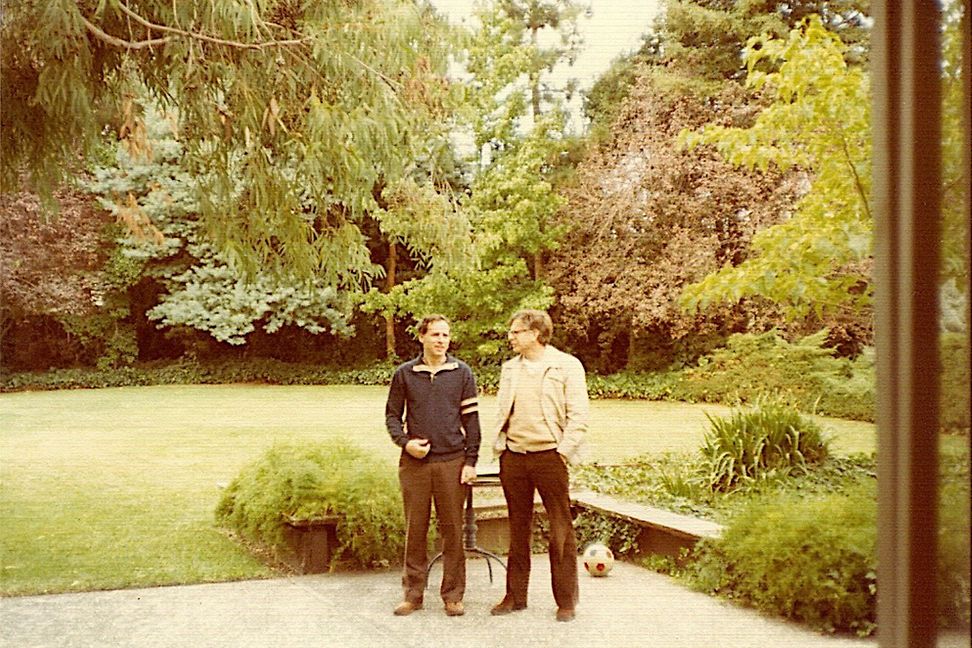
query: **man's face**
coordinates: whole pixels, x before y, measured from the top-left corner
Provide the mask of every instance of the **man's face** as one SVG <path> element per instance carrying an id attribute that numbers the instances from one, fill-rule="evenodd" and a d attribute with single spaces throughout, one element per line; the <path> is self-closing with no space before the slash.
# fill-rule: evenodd
<path id="1" fill-rule="evenodd" d="M 525 325 L 523 321 L 519 320 L 514 320 L 510 326 L 508 332 L 508 339 L 514 352 L 519 354 L 536 342 L 536 332 Z"/>
<path id="2" fill-rule="evenodd" d="M 440 358 L 444 357 L 449 347 L 450 341 L 450 328 L 447 322 L 440 320 L 431 323 L 424 334 L 420 334 L 419 339 L 423 347 L 423 353 L 426 358 Z"/>

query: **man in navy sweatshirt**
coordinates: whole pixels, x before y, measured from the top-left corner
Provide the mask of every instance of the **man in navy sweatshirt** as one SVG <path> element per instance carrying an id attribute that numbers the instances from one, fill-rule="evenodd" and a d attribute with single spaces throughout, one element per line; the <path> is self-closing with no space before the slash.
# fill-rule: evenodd
<path id="1" fill-rule="evenodd" d="M 462 540 L 463 508 L 467 485 L 474 481 L 481 435 L 478 413 L 478 392 L 471 368 L 447 353 L 450 342 L 449 321 L 443 315 L 428 315 L 420 323 L 417 332 L 423 351 L 418 357 L 399 366 L 393 376 L 386 404 L 386 426 L 393 442 L 402 448 L 399 472 L 406 522 L 406 543 L 402 581 L 404 593 L 403 601 L 393 610 L 395 615 L 404 616 L 422 608 L 428 568 L 427 538 L 432 502 L 435 504 L 439 533 L 443 543 L 443 575 L 440 593 L 448 616 L 464 615 L 463 599 L 465 584 L 465 553 Z"/>

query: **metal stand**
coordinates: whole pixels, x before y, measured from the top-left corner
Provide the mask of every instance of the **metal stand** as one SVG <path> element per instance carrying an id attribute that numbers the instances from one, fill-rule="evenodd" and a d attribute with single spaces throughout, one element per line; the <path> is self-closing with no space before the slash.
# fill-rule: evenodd
<path id="1" fill-rule="evenodd" d="M 477 526 L 476 517 L 473 505 L 473 485 L 467 487 L 464 515 L 463 534 L 463 547 L 465 551 L 481 555 L 485 558 L 489 573 L 490 584 L 493 582 L 493 572 L 490 560 L 494 560 L 506 570 L 506 565 L 500 557 L 493 553 L 477 546 Z M 430 562 L 427 569 L 427 576 L 431 572 L 432 566 L 444 556 L 440 551 Z"/>

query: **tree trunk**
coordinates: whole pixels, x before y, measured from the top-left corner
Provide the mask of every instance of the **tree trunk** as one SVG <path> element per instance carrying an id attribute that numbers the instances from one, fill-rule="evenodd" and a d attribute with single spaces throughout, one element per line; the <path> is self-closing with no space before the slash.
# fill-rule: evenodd
<path id="1" fill-rule="evenodd" d="M 395 324 L 394 315 L 390 312 L 385 313 L 386 331 L 386 358 L 392 359 L 397 357 L 396 349 L 395 328 Z M 388 248 L 388 258 L 386 272 L 386 292 L 390 292 L 392 288 L 396 285 L 396 266 L 397 246 L 395 242 L 391 241 Z"/>
<path id="2" fill-rule="evenodd" d="M 530 85 L 531 83 L 531 99 L 532 117 L 535 123 L 539 119 L 541 110 L 540 101 L 540 80 L 541 70 L 534 70 L 531 74 Z M 530 25 L 531 32 L 530 39 L 534 48 L 537 48 L 538 36 L 538 26 Z"/>
<path id="3" fill-rule="evenodd" d="M 536 70 L 533 74 L 531 80 L 531 97 L 532 117 L 534 121 L 534 126 L 539 119 L 541 110 L 540 99 L 540 71 Z M 534 255 L 533 261 L 534 271 L 534 279 L 537 280 L 541 279 L 543 275 L 543 265 L 542 250 L 538 250 Z M 531 36 L 531 44 L 535 47 L 537 46 L 539 25 L 530 24 Z M 542 223 L 538 225 L 542 229 Z"/>

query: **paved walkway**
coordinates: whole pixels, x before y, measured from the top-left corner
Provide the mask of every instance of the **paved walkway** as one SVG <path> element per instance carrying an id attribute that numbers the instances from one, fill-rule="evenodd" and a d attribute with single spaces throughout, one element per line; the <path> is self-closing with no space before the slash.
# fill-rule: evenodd
<path id="1" fill-rule="evenodd" d="M 581 602 L 574 622 L 556 623 L 546 556 L 534 556 L 528 610 L 501 617 L 490 617 L 488 608 L 502 597 L 504 589 L 502 568 L 491 585 L 483 559 L 469 559 L 465 617 L 445 617 L 436 590 L 439 572 L 433 570 L 433 587 L 427 595 L 425 609 L 403 619 L 390 614 L 401 594 L 398 572 L 314 575 L 269 580 L 0 599 L 0 646 L 13 648 L 54 647 L 89 648 L 126 647 L 141 648 L 218 647 L 237 648 L 296 647 L 511 648 L 554 647 L 559 648 L 624 647 L 693 648 L 874 648 L 877 641 L 823 635 L 690 591 L 662 575 L 620 562 L 606 579 L 581 576 Z"/>

